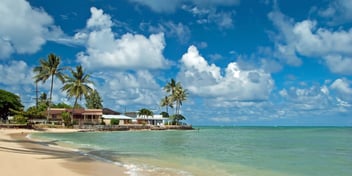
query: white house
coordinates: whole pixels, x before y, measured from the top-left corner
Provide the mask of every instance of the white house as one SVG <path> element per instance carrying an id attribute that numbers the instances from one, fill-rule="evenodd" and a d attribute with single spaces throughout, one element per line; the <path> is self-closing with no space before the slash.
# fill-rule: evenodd
<path id="1" fill-rule="evenodd" d="M 147 115 L 137 115 L 137 117 L 136 118 L 138 123 L 143 123 L 153 125 L 162 125 L 166 124 L 169 120 L 169 118 L 163 118 L 163 116 L 161 115 L 145 116 Z"/>
<path id="2" fill-rule="evenodd" d="M 119 125 L 129 124 L 133 122 L 134 120 L 135 122 L 135 118 L 130 117 L 120 114 L 122 115 L 107 115 L 103 114 L 102 116 L 103 120 L 104 121 L 106 125 L 110 125 L 111 123 L 111 119 L 115 119 L 119 120 Z"/>

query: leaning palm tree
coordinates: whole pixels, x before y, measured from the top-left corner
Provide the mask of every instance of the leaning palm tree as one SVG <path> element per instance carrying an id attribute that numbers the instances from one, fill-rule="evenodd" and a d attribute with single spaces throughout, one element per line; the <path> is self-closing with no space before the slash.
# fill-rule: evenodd
<path id="1" fill-rule="evenodd" d="M 180 82 L 176 82 L 173 78 L 165 85 L 164 90 L 168 93 L 170 93 L 171 102 L 171 106 L 173 106 L 174 102 L 173 96 L 174 96 L 176 88 L 181 86 L 181 83 Z"/>
<path id="2" fill-rule="evenodd" d="M 177 86 L 175 89 L 174 95 L 172 97 L 175 102 L 176 102 L 176 115 L 179 115 L 180 113 L 180 109 L 182 105 L 182 102 L 186 100 L 187 100 L 188 93 L 187 90 L 183 89 L 182 86 Z"/>
<path id="3" fill-rule="evenodd" d="M 66 92 L 68 98 L 70 98 L 74 97 L 75 99 L 74 105 L 72 109 L 71 120 L 72 124 L 73 122 L 73 116 L 74 110 L 77 105 L 78 98 L 80 101 L 84 95 L 85 98 L 93 89 L 89 86 L 89 84 L 93 84 L 93 82 L 89 80 L 90 76 L 89 74 L 84 73 L 82 66 L 78 66 L 77 65 L 76 70 L 71 70 L 72 77 L 66 76 L 65 79 L 65 83 L 63 87 L 62 86 L 62 91 Z"/>
<path id="4" fill-rule="evenodd" d="M 45 84 L 46 80 L 50 78 L 51 80 L 50 94 L 49 98 L 48 107 L 48 114 L 47 118 L 49 118 L 50 106 L 51 106 L 52 96 L 54 83 L 54 79 L 55 75 L 63 84 L 64 80 L 64 76 L 63 73 L 62 73 L 65 68 L 61 68 L 59 67 L 60 63 L 60 57 L 56 56 L 55 54 L 51 53 L 50 55 L 49 53 L 47 60 L 41 59 L 40 61 L 40 65 L 35 67 L 33 70 L 33 71 L 36 75 L 34 77 L 35 83 L 37 83 L 41 81 Z"/>
<path id="5" fill-rule="evenodd" d="M 174 108 L 173 107 L 172 97 L 170 96 L 166 96 L 162 99 L 161 100 L 160 106 L 163 107 L 165 106 L 166 107 L 166 111 L 168 114 L 168 107 Z"/>

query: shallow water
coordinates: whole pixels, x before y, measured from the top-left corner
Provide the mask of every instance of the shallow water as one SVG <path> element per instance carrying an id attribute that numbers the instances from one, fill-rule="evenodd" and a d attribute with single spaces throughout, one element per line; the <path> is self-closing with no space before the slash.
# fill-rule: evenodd
<path id="1" fill-rule="evenodd" d="M 33 134 L 34 137 L 56 140 L 69 144 L 92 156 L 122 165 L 128 169 L 130 175 L 212 175 L 265 176 L 285 175 L 290 176 L 309 176 L 314 175 L 325 176 L 336 175 L 343 176 L 352 175 L 352 128 L 312 127 L 200 127 L 200 130 L 186 131 L 144 131 L 73 133 L 45 133 Z"/>

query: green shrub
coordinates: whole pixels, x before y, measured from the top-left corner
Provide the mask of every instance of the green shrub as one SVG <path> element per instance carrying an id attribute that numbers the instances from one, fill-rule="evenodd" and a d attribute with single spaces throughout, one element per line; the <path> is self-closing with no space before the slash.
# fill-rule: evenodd
<path id="1" fill-rule="evenodd" d="M 119 125 L 119 120 L 117 119 L 111 119 L 110 122 L 111 125 Z"/>
<path id="2" fill-rule="evenodd" d="M 26 124 L 27 122 L 27 118 L 22 115 L 15 115 L 14 118 L 14 122 L 17 124 Z"/>
<path id="3" fill-rule="evenodd" d="M 61 113 L 61 114 L 63 121 L 65 125 L 66 126 L 70 126 L 71 122 L 71 120 L 70 113 L 66 111 L 64 112 Z"/>

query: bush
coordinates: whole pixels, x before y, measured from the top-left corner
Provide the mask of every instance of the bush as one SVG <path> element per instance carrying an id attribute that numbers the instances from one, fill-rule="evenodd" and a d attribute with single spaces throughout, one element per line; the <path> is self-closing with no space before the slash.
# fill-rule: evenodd
<path id="1" fill-rule="evenodd" d="M 26 124 L 27 122 L 27 118 L 22 115 L 15 115 L 14 118 L 14 122 L 17 124 Z"/>
<path id="2" fill-rule="evenodd" d="M 71 122 L 71 118 L 69 112 L 65 111 L 66 112 L 62 112 L 61 114 L 63 121 L 65 125 L 66 126 L 70 126 Z"/>
<path id="3" fill-rule="evenodd" d="M 110 122 L 111 125 L 119 125 L 119 120 L 117 119 L 111 119 Z"/>

